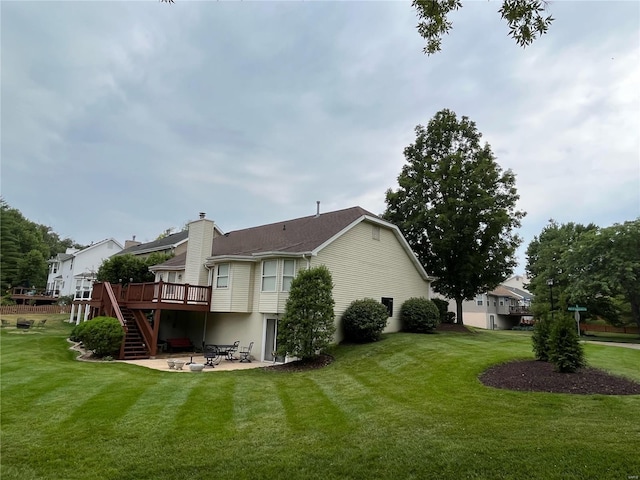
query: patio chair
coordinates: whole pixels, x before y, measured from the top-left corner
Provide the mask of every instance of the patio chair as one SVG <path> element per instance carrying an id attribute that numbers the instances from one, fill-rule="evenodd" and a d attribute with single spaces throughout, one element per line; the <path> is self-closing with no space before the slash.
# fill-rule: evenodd
<path id="1" fill-rule="evenodd" d="M 249 346 L 247 347 L 241 347 L 239 352 L 240 358 L 240 362 L 246 362 L 251 363 L 251 359 L 249 358 L 251 353 L 252 347 L 254 343 L 255 342 L 250 342 Z"/>
<path id="2" fill-rule="evenodd" d="M 44 320 L 40 320 L 37 325 L 37 328 L 42 328 L 40 327 L 44 328 L 45 324 L 47 320 L 48 319 L 42 319 Z"/>
<path id="3" fill-rule="evenodd" d="M 207 366 L 215 367 L 215 365 L 219 364 L 224 353 L 220 351 L 216 345 L 204 345 L 203 350 L 203 354 L 205 361 L 204 365 Z"/>
<path id="4" fill-rule="evenodd" d="M 1 322 L 1 327 L 3 328 L 9 326 L 10 326 L 10 325 L 9 321 L 8 321 L 4 319 L 2 319 Z"/>
<path id="5" fill-rule="evenodd" d="M 234 356 L 234 352 L 235 354 L 238 350 L 240 341 L 235 341 L 232 347 L 227 350 L 227 360 L 231 360 L 232 361 L 237 359 Z"/>

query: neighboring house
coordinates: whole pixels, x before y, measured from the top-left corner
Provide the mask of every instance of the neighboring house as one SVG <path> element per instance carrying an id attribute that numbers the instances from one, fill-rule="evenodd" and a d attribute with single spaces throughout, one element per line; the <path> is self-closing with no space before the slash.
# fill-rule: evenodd
<path id="1" fill-rule="evenodd" d="M 72 295 L 77 298 L 88 300 L 91 296 L 92 285 L 96 278 L 97 271 L 103 261 L 122 250 L 122 245 L 112 238 L 108 238 L 80 250 L 69 248 L 64 252 L 48 260 L 49 270 L 47 285 L 47 289 L 55 297 Z"/>
<path id="2" fill-rule="evenodd" d="M 429 297 L 430 276 L 424 270 L 397 227 L 358 206 L 346 209 L 230 232 L 217 237 L 215 222 L 203 217 L 189 224 L 187 251 L 162 264 L 150 268 L 156 275 L 156 283 L 148 285 L 129 285 L 126 291 L 119 285 L 116 294 L 124 317 L 129 317 L 142 332 L 150 355 L 156 354 L 158 341 L 178 337 L 188 337 L 196 346 L 205 343 L 231 343 L 238 340 L 245 346 L 254 341 L 253 356 L 260 360 L 273 360 L 279 319 L 284 312 L 290 284 L 298 271 L 320 265 L 327 266 L 333 277 L 336 324 L 340 325 L 341 315 L 353 300 L 372 297 L 387 306 L 390 315 L 386 333 L 400 330 L 399 314 L 402 303 L 410 297 Z M 93 304 L 97 314 L 109 309 L 107 295 L 96 294 Z M 339 327 L 335 339 L 338 343 L 344 337 Z"/>
<path id="3" fill-rule="evenodd" d="M 510 329 L 523 323 L 528 324 L 532 322 L 532 318 L 530 310 L 532 295 L 524 289 L 514 287 L 509 285 L 522 285 L 522 276 L 515 276 L 489 292 L 477 295 L 473 300 L 463 302 L 462 306 L 463 312 L 463 320 L 465 325 L 486 329 Z M 449 300 L 449 311 L 456 312 L 456 305 L 455 300 Z"/>
<path id="4" fill-rule="evenodd" d="M 188 240 L 188 231 L 186 230 L 173 234 L 171 234 L 151 242 L 143 243 L 135 241 L 135 235 L 132 240 L 125 240 L 125 248 L 117 255 L 131 254 L 137 256 L 146 257 L 153 253 L 157 253 L 173 255 L 179 255 L 186 252 Z"/>

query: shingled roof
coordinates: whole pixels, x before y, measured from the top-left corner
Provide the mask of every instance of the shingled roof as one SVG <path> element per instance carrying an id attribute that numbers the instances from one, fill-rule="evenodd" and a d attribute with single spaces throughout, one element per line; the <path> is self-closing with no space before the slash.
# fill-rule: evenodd
<path id="1" fill-rule="evenodd" d="M 254 227 L 229 232 L 214 239 L 211 256 L 215 257 L 234 256 L 254 256 L 262 254 L 275 253 L 301 254 L 312 252 L 336 235 L 355 221 L 364 216 L 377 217 L 376 215 L 360 207 L 352 207 L 347 209 L 315 215 Z M 158 270 L 184 268 L 186 261 L 186 252 L 173 258 L 161 264 L 151 267 L 151 271 Z"/>
<path id="2" fill-rule="evenodd" d="M 116 255 L 133 254 L 133 255 L 165 250 L 188 239 L 188 230 L 169 235 L 163 238 L 153 241 L 130 247 L 121 251 Z"/>
<path id="3" fill-rule="evenodd" d="M 295 254 L 312 252 L 355 221 L 363 216 L 378 217 L 360 207 L 352 207 L 347 209 L 299 218 L 230 232 L 213 240 L 212 256 L 241 256 L 263 254 L 274 252 Z"/>

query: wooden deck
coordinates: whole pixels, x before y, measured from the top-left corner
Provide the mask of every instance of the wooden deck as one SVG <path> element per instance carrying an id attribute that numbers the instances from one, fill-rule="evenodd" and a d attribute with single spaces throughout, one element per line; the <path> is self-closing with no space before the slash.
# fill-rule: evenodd
<path id="1" fill-rule="evenodd" d="M 119 305 L 129 308 L 138 309 L 197 311 L 206 311 L 210 310 L 211 286 L 197 286 L 186 284 L 167 283 L 162 281 L 155 283 L 133 283 L 125 286 L 119 285 L 113 285 L 113 290 Z M 103 283 L 94 283 L 91 301 L 92 305 L 102 304 L 106 292 Z"/>
<path id="2" fill-rule="evenodd" d="M 52 291 L 23 287 L 14 287 L 11 294 L 11 298 L 18 304 L 25 304 L 37 305 L 52 304 L 57 302 L 59 294 L 59 291 Z"/>

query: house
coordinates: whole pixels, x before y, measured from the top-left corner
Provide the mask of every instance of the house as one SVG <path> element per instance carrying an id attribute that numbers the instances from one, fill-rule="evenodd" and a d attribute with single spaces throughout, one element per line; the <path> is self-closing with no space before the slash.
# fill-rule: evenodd
<path id="1" fill-rule="evenodd" d="M 88 300 L 91 296 L 92 285 L 96 278 L 97 271 L 103 261 L 122 250 L 122 245 L 111 237 L 79 250 L 70 248 L 63 253 L 57 255 L 48 260 L 49 268 L 47 283 L 47 290 L 52 293 L 52 297 L 67 296 Z"/>
<path id="2" fill-rule="evenodd" d="M 464 325 L 487 329 L 510 329 L 523 323 L 531 323 L 532 319 L 530 308 L 533 295 L 523 288 L 527 281 L 526 277 L 520 276 L 513 276 L 491 291 L 476 296 L 473 300 L 463 301 L 462 305 Z M 455 300 L 449 300 L 449 310 L 456 312 Z"/>
<path id="3" fill-rule="evenodd" d="M 142 257 L 146 257 L 154 253 L 173 255 L 178 255 L 186 252 L 188 241 L 188 230 L 183 230 L 181 232 L 170 234 L 151 242 L 143 243 L 136 241 L 134 236 L 132 240 L 125 240 L 125 247 L 118 255 L 130 254 Z"/>
<path id="4" fill-rule="evenodd" d="M 196 345 L 207 343 L 229 343 L 238 340 L 244 345 L 254 342 L 252 355 L 259 360 L 273 360 L 279 319 L 284 312 L 290 284 L 298 271 L 320 265 L 326 265 L 333 277 L 336 322 L 339 327 L 342 314 L 352 301 L 369 297 L 381 301 L 390 310 L 386 333 L 400 330 L 399 311 L 403 302 L 412 297 L 428 297 L 431 278 L 422 267 L 397 227 L 360 207 L 346 209 L 229 232 L 219 236 L 214 222 L 204 217 L 189 224 L 187 250 L 164 263 L 150 267 L 157 277 L 154 284 L 133 284 L 126 287 L 103 284 L 103 289 L 95 292 L 92 305 L 96 313 L 113 313 L 120 309 L 128 327 L 140 331 L 149 355 L 155 355 L 162 340 L 179 337 L 188 338 Z M 344 336 L 339 328 L 334 341 L 339 342 Z M 109 298 L 117 298 L 118 305 L 109 305 Z"/>

